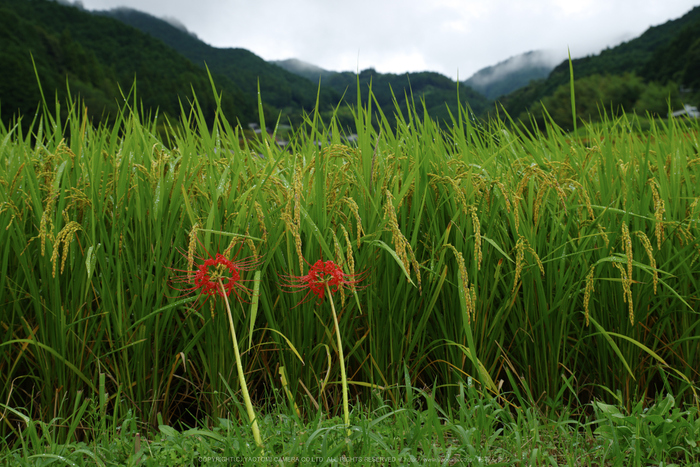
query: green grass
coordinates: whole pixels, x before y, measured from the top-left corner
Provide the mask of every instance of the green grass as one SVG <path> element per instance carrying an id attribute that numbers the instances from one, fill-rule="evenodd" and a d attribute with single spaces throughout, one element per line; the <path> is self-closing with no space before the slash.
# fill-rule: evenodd
<path id="1" fill-rule="evenodd" d="M 697 428 L 700 306 L 700 163 L 697 121 L 652 121 L 644 136 L 629 130 L 637 126 L 636 117 L 624 115 L 578 131 L 575 141 L 552 123 L 545 134 L 524 134 L 507 119 L 475 123 L 462 108 L 447 129 L 426 118 L 418 103 L 391 128 L 376 105 L 354 108 L 358 145 L 346 146 L 335 120 L 323 122 L 314 113 L 296 133 L 289 151 L 280 150 L 269 137 L 241 143 L 241 130 L 218 112 L 211 127 L 195 101 L 178 122 L 160 122 L 125 104 L 112 127 L 92 126 L 78 103 L 69 102 L 66 122 L 45 104 L 26 135 L 18 123 L 0 127 L 0 361 L 0 434 L 8 450 L 27 446 L 30 426 L 51 428 L 34 430 L 52 447 L 79 442 L 90 425 L 103 447 L 118 441 L 105 425 L 109 412 L 116 424 L 136 419 L 146 439 L 160 426 L 191 427 L 221 418 L 246 421 L 224 302 L 183 295 L 176 282 L 191 250 L 196 259 L 227 250 L 238 259 L 259 260 L 254 271 L 243 271 L 246 284 L 260 293 L 232 303 L 233 319 L 248 387 L 264 432 L 275 429 L 269 417 L 296 417 L 299 431 L 314 429 L 341 415 L 342 395 L 338 342 L 342 343 L 355 429 L 360 407 L 370 407 L 375 395 L 396 413 L 407 413 L 403 427 L 419 427 L 415 387 L 430 393 L 436 407 L 427 408 L 434 437 L 463 423 L 459 399 L 467 380 L 484 399 L 494 401 L 513 422 L 502 421 L 494 443 L 507 443 L 522 456 L 544 456 L 544 450 L 533 453 L 540 425 L 571 427 L 572 436 L 594 430 L 586 416 L 617 423 L 621 417 L 595 403 L 609 404 L 636 417 L 667 393 Z M 330 307 L 283 288 L 283 275 L 303 275 L 317 259 L 333 259 L 349 274 L 363 273 L 363 287 L 334 296 L 341 338 L 337 340 Z M 622 452 L 627 439 L 639 446 L 642 427 L 613 427 L 606 434 Z M 476 443 L 455 428 L 449 434 L 466 453 Z M 346 449 L 346 443 L 330 440 L 307 453 Z M 361 452 L 373 452 L 378 438 L 365 434 Z M 353 436 L 372 432 L 371 416 Z M 97 414 L 92 424 L 79 421 L 87 413 Z M 269 393 L 284 395 L 270 407 Z M 409 452 L 435 452 L 417 444 Z M 170 128 L 164 140 L 155 128 Z M 407 443 L 411 428 L 397 436 Z M 286 446 L 286 436 L 271 437 Z"/>
<path id="2" fill-rule="evenodd" d="M 259 449 L 248 427 L 226 418 L 203 421 L 193 428 L 182 427 L 178 430 L 161 423 L 155 431 L 140 422 L 129 412 L 122 415 L 100 414 L 99 404 L 89 399 L 74 416 L 42 423 L 26 419 L 22 437 L 13 449 L 0 449 L 0 463 L 17 466 L 72 465 L 126 466 L 309 465 L 472 465 L 540 465 L 585 466 L 700 465 L 700 419 L 696 408 L 675 408 L 673 397 L 660 398 L 649 408 L 641 410 L 641 402 L 631 414 L 619 407 L 598 403 L 594 415 L 581 420 L 564 413 L 556 418 L 546 418 L 537 409 L 506 407 L 496 398 L 481 394 L 472 386 L 459 385 L 456 403 L 447 409 L 436 401 L 431 390 L 409 389 L 409 403 L 397 408 L 382 399 L 377 390 L 366 403 L 357 403 L 352 412 L 349 436 L 342 417 L 326 417 L 321 410 L 302 420 L 286 405 L 283 394 L 274 394 L 275 403 L 267 409 L 260 423 L 265 450 Z M 76 434 L 66 443 L 57 440 L 57 433 L 68 425 Z"/>

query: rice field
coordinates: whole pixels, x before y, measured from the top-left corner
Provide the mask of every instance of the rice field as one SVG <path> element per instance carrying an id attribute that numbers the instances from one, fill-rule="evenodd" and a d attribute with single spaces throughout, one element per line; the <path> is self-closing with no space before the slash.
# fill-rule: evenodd
<path id="1" fill-rule="evenodd" d="M 178 122 L 164 122 L 124 105 L 113 127 L 93 126 L 77 102 L 66 103 L 67 118 L 45 104 L 26 132 L 19 122 L 0 126 L 0 435 L 10 447 L 23 437 L 25 420 L 74 420 L 56 426 L 54 439 L 63 442 L 88 434 L 80 415 L 93 400 L 96 416 L 133 417 L 144 427 L 210 425 L 229 417 L 251 427 L 236 362 L 241 365 L 255 418 L 264 433 L 271 428 L 265 414 L 284 405 L 301 420 L 338 416 L 348 426 L 347 407 L 371 407 L 376 399 L 393 407 L 413 405 L 415 390 L 447 409 L 465 402 L 465 386 L 507 412 L 529 409 L 550 418 L 565 413 L 581 418 L 609 405 L 632 412 L 672 394 L 678 407 L 699 407 L 700 325 L 700 165 L 697 121 L 653 119 L 650 130 L 641 132 L 635 115 L 621 115 L 569 135 L 552 123 L 545 134 L 531 134 L 507 118 L 479 123 L 464 107 L 448 122 L 433 122 L 415 105 L 390 128 L 382 110 L 372 106 L 354 108 L 357 144 L 348 144 L 336 122 L 309 116 L 285 150 L 264 132 L 258 142 L 244 139 L 240 127 L 218 112 L 210 126 L 195 101 Z M 217 292 L 204 294 L 195 276 L 201 265 L 219 253 L 233 263 L 239 276 L 226 300 Z M 313 292 L 308 277 L 319 259 L 338 265 L 344 279 L 339 285 Z M 239 353 L 231 345 L 233 328 Z"/>

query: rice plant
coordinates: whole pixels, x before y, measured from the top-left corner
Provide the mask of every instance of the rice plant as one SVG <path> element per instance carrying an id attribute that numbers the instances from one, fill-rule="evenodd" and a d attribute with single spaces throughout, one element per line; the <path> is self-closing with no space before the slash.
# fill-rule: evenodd
<path id="1" fill-rule="evenodd" d="M 196 101 L 184 106 L 180 122 L 164 122 L 138 111 L 134 95 L 118 113 L 114 127 L 94 126 L 78 102 L 68 102 L 68 120 L 45 104 L 26 135 L 18 122 L 0 128 L 0 332 L 0 400 L 3 405 L 0 435 L 20 439 L 21 414 L 35 420 L 69 419 L 80 397 L 102 397 L 105 414 L 128 411 L 145 426 L 210 424 L 231 414 L 248 425 L 229 327 L 236 329 L 241 366 L 252 402 L 262 411 L 272 391 L 281 391 L 288 406 L 303 420 L 339 415 L 345 386 L 352 404 L 369 403 L 375 390 L 394 405 L 413 405 L 411 387 L 428 393 L 447 411 L 469 380 L 482 397 L 492 397 L 505 409 L 526 405 L 544 413 L 582 412 L 590 401 L 623 404 L 670 392 L 681 402 L 698 405 L 700 250 L 700 163 L 697 122 L 683 120 L 655 121 L 647 133 L 638 132 L 636 116 L 624 115 L 584 129 L 574 139 L 552 123 L 545 133 L 530 134 L 506 118 L 478 124 L 464 107 L 448 122 L 434 122 L 414 102 L 393 128 L 373 101 L 353 109 L 358 143 L 348 144 L 335 119 L 325 122 L 311 113 L 287 150 L 274 145 L 274 133 L 249 142 L 222 113 L 205 117 Z M 204 252 L 251 259 L 257 267 L 242 279 L 256 282 L 255 304 L 232 307 L 231 326 L 223 302 L 184 297 L 173 286 L 174 270 L 189 270 L 188 261 Z M 284 277 L 301 276 L 317 260 L 331 260 L 350 277 L 362 271 L 364 288 L 342 287 L 334 298 L 336 316 L 284 287 Z M 57 431 L 57 439 L 88 435 L 80 424 Z M 164 139 L 155 131 L 158 124 L 169 129 Z"/>

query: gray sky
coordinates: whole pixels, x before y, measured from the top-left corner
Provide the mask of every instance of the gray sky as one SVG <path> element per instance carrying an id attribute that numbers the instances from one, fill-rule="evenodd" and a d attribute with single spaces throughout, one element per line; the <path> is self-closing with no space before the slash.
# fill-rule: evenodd
<path id="1" fill-rule="evenodd" d="M 84 8 L 102 10 L 125 6 L 149 13 L 157 17 L 175 19 L 205 42 L 217 47 L 243 47 L 268 60 L 297 58 L 333 71 L 355 71 L 373 67 L 380 72 L 436 71 L 456 79 L 466 79 L 480 69 L 524 52 L 539 49 L 551 50 L 557 62 L 566 57 L 568 46 L 573 57 L 585 56 L 639 35 L 649 27 L 680 17 L 699 4 L 700 0 L 357 0 L 349 1 L 315 0 L 82 0 Z"/>

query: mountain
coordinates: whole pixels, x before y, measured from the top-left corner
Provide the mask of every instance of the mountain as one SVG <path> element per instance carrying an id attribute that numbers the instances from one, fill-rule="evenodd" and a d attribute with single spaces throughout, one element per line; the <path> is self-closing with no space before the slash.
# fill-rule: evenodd
<path id="1" fill-rule="evenodd" d="M 327 70 L 310 63 L 298 59 L 292 58 L 292 59 L 273 61 L 270 62 L 290 72 L 303 77 L 313 82 L 318 83 L 319 79 L 323 80 L 325 78 L 336 74 L 336 72 Z"/>
<path id="2" fill-rule="evenodd" d="M 321 81 L 321 86 L 329 88 L 343 96 L 346 103 L 353 105 L 357 102 L 357 85 L 359 80 L 362 101 L 366 102 L 367 92 L 371 84 L 373 94 L 377 102 L 385 112 L 394 109 L 394 96 L 405 111 L 404 94 L 413 97 L 417 103 L 423 98 L 431 116 L 439 114 L 448 119 L 446 108 L 456 111 L 457 90 L 459 84 L 459 94 L 463 104 L 468 103 L 474 112 L 480 112 L 491 105 L 489 100 L 466 83 L 458 83 L 443 75 L 435 72 L 417 72 L 401 74 L 379 73 L 372 67 L 358 73 L 329 71 L 297 58 L 270 62 L 291 72 L 317 83 Z"/>
<path id="3" fill-rule="evenodd" d="M 569 77 L 569 61 L 560 62 L 544 79 L 537 80 L 551 65 L 538 50 L 515 57 L 480 71 L 462 84 L 436 72 L 382 74 L 371 68 L 358 73 L 329 71 L 294 59 L 271 63 L 242 48 L 218 49 L 203 42 L 176 20 L 163 20 L 134 10 L 122 9 L 91 13 L 73 5 L 45 0 L 0 0 L 0 68 L 4 74 L 0 84 L 0 117 L 5 123 L 18 114 L 33 115 L 42 98 L 36 83 L 35 68 L 50 105 L 55 95 L 65 103 L 69 85 L 72 96 L 80 95 L 88 107 L 90 116 L 104 121 L 114 117 L 124 89 L 128 91 L 136 78 L 138 98 L 145 110 L 179 116 L 181 102 L 187 107 L 194 91 L 207 119 L 213 117 L 216 104 L 205 65 L 210 69 L 218 92 L 223 95 L 222 108 L 231 121 L 257 121 L 258 85 L 269 121 L 281 113 L 283 119 L 297 123 L 317 105 L 326 116 L 335 110 L 342 125 L 352 125 L 352 107 L 358 103 L 358 88 L 364 105 L 371 87 L 374 99 L 392 125 L 396 122 L 395 110 L 406 116 L 410 101 L 439 121 L 446 121 L 457 112 L 457 105 L 468 105 L 475 115 L 484 115 L 493 105 L 477 88 L 492 98 L 526 82 L 530 83 L 497 99 L 512 116 L 525 118 L 542 101 L 557 109 L 551 113 L 565 118 Z M 700 6 L 679 19 L 651 28 L 639 37 L 594 55 L 573 61 L 577 90 L 577 107 L 584 107 L 586 116 L 595 110 L 597 102 L 613 103 L 626 109 L 664 111 L 666 98 L 677 82 L 687 89 L 700 90 Z M 671 102 L 680 102 L 676 95 Z"/>
<path id="4" fill-rule="evenodd" d="M 219 49 L 208 45 L 189 32 L 166 21 L 135 10 L 122 8 L 98 13 L 117 19 L 159 39 L 192 61 L 229 78 L 246 93 L 257 93 L 257 84 L 259 80 L 263 101 L 285 111 L 285 118 L 290 113 L 313 110 L 318 91 L 321 109 L 328 111 L 343 102 L 352 106 L 356 105 L 358 78 L 365 103 L 370 81 L 374 95 L 391 124 L 395 123 L 393 97 L 394 91 L 403 111 L 407 109 L 404 93 L 413 95 L 416 101 L 424 98 L 430 117 L 449 120 L 446 103 L 455 113 L 457 98 L 457 83 L 442 75 L 430 72 L 395 75 L 378 73 L 372 68 L 359 73 L 329 71 L 297 59 L 269 62 L 244 49 Z M 460 96 L 476 113 L 483 110 L 490 104 L 486 98 L 465 85 L 460 85 Z M 342 106 L 336 114 L 343 125 L 351 125 L 352 119 L 346 107 Z"/>
<path id="5" fill-rule="evenodd" d="M 390 124 L 395 124 L 394 94 L 404 116 L 408 107 L 406 98 L 424 102 L 429 115 L 435 119 L 449 120 L 449 110 L 456 113 L 458 86 L 461 105 L 469 104 L 474 111 L 482 111 L 489 102 L 469 87 L 461 85 L 438 73 L 381 74 L 370 68 L 359 74 L 330 72 L 292 60 L 280 64 L 311 73 L 311 80 L 288 71 L 273 63 L 269 63 L 245 49 L 218 49 L 205 44 L 178 22 L 159 19 L 133 10 L 121 9 L 93 13 L 64 2 L 44 0 L 0 0 L 0 68 L 4 71 L 0 84 L 0 108 L 2 121 L 9 122 L 15 115 L 33 115 L 42 99 L 34 74 L 33 56 L 44 94 L 52 105 L 54 93 L 63 104 L 67 101 L 68 84 L 73 97 L 80 96 L 94 119 L 106 122 L 115 117 L 123 90 L 128 91 L 136 79 L 137 96 L 145 111 L 178 117 L 181 101 L 187 109 L 193 90 L 206 117 L 213 118 L 216 103 L 205 65 L 209 68 L 222 99 L 223 110 L 231 121 L 257 121 L 257 94 L 259 84 L 267 121 L 273 121 L 281 111 L 284 120 L 300 123 L 303 113 L 315 109 L 318 95 L 320 110 L 327 116 L 337 107 L 336 115 L 343 126 L 351 127 L 353 123 L 352 111 L 341 101 L 351 106 L 357 105 L 358 82 L 365 105 L 371 83 L 375 99 L 385 111 Z M 318 77 L 323 77 L 322 86 L 318 84 Z"/>
<path id="6" fill-rule="evenodd" d="M 119 8 L 114 10 L 95 12 L 95 14 L 119 20 L 159 40 L 182 55 L 201 68 L 207 67 L 213 72 L 226 77 L 236 84 L 245 93 L 252 96 L 257 95 L 259 85 L 263 102 L 283 111 L 283 119 L 294 118 L 299 122 L 302 112 L 311 112 L 316 104 L 318 90 L 318 80 L 314 83 L 265 60 L 249 51 L 241 48 L 215 48 L 202 41 L 182 27 L 139 11 L 125 8 Z M 329 110 L 340 102 L 340 95 L 322 87 L 319 97 L 321 110 Z"/>
<path id="7" fill-rule="evenodd" d="M 532 81 L 546 78 L 562 57 L 556 57 L 552 52 L 538 50 L 511 57 L 495 65 L 483 68 L 462 83 L 481 93 L 490 100 L 494 100 L 499 97 L 514 91 L 527 85 Z"/>
<path id="8" fill-rule="evenodd" d="M 685 25 L 672 40 L 662 47 L 657 48 L 652 56 L 640 71 L 641 75 L 648 80 L 664 83 L 673 81 L 690 91 L 700 92 L 700 19 L 694 23 Z"/>
<path id="9" fill-rule="evenodd" d="M 658 61 L 662 59 L 664 48 L 669 46 L 683 31 L 700 21 L 700 7 L 696 7 L 682 17 L 648 29 L 639 37 L 604 50 L 598 54 L 572 60 L 575 79 L 591 77 L 595 75 L 609 75 L 622 76 L 626 74 L 645 75 L 652 78 L 652 73 L 648 73 L 650 61 L 656 56 Z M 522 115 L 535 104 L 548 96 L 552 96 L 560 87 L 569 85 L 570 76 L 569 71 L 569 61 L 565 60 L 555 67 L 546 79 L 536 81 L 505 96 L 500 97 L 499 101 L 512 116 Z M 674 67 L 681 66 L 677 63 Z"/>
<path id="10" fill-rule="evenodd" d="M 67 82 L 73 96 L 81 95 L 92 118 L 104 121 L 114 118 L 117 111 L 117 102 L 123 102 L 120 88 L 127 93 L 136 79 L 137 95 L 145 110 L 179 116 L 181 102 L 187 107 L 194 91 L 205 115 L 210 119 L 214 115 L 216 103 L 207 73 L 184 57 L 154 38 L 111 18 L 95 16 L 79 8 L 45 0 L 0 0 L 0 68 L 2 72 L 0 83 L 0 108 L 2 121 L 7 122 L 17 115 L 33 115 L 42 99 L 34 70 L 33 60 L 48 104 L 52 107 L 55 93 L 66 107 Z M 222 106 L 229 118 L 245 122 L 257 120 L 257 104 L 253 95 L 247 95 L 234 83 L 224 76 L 214 75 L 214 81 L 223 95 Z"/>
<path id="11" fill-rule="evenodd" d="M 345 95 L 345 101 L 349 103 L 357 102 L 357 85 L 359 80 L 361 96 L 363 103 L 367 98 L 368 90 L 370 86 L 376 102 L 387 114 L 394 106 L 394 98 L 403 109 L 407 99 L 414 100 L 418 105 L 422 99 L 431 116 L 431 109 L 447 117 L 446 106 L 455 112 L 458 94 L 462 104 L 468 103 L 474 112 L 480 112 L 490 105 L 490 101 L 482 95 L 466 85 L 456 82 L 444 75 L 434 72 L 415 72 L 402 74 L 380 73 L 373 68 L 367 68 L 358 74 L 351 72 L 342 72 L 329 75 L 325 80 L 325 85 L 336 91 Z"/>
<path id="12" fill-rule="evenodd" d="M 359 73 L 330 71 L 296 58 L 272 62 L 278 66 L 306 78 L 315 83 L 320 81 L 322 88 L 328 88 L 342 96 L 344 103 L 353 107 L 357 102 L 358 83 L 361 95 L 361 102 L 366 105 L 370 87 L 376 103 L 383 111 L 390 125 L 397 123 L 394 113 L 397 104 L 404 117 L 407 116 L 408 101 L 412 100 L 419 105 L 423 101 L 428 114 L 433 118 L 446 122 L 450 122 L 450 112 L 456 116 L 458 94 L 462 106 L 468 105 L 474 114 L 484 113 L 491 105 L 491 101 L 464 83 L 458 83 L 443 75 L 435 72 L 417 72 L 401 74 L 379 73 L 373 68 L 365 69 Z M 344 115 L 342 107 L 337 115 Z"/>

